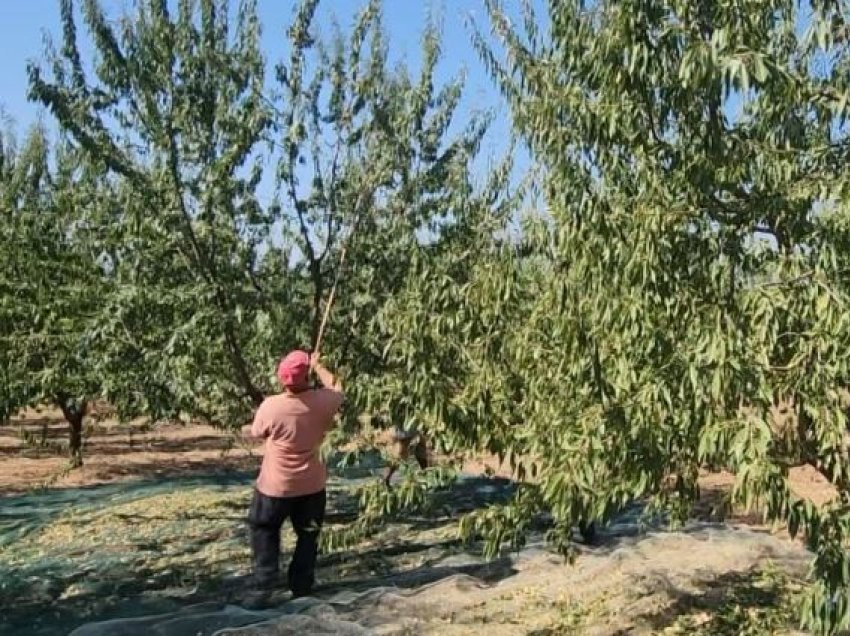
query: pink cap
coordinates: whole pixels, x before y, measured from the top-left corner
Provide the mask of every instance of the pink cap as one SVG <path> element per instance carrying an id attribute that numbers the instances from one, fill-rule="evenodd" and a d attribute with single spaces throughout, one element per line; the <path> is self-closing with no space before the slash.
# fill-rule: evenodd
<path id="1" fill-rule="evenodd" d="M 286 355 L 280 362 L 278 367 L 277 374 L 279 380 L 284 387 L 294 387 L 306 385 L 309 379 L 310 361 L 310 356 L 305 351 L 299 350 L 295 350 Z"/>

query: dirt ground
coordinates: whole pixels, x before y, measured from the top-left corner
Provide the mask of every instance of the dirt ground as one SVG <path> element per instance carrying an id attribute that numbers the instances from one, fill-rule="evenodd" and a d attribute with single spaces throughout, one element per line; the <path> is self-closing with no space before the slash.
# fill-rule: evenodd
<path id="1" fill-rule="evenodd" d="M 84 467 L 68 472 L 64 445 L 67 439 L 67 428 L 58 413 L 46 410 L 41 412 L 27 411 L 12 420 L 8 426 L 0 426 L 0 496 L 47 486 L 58 488 L 75 487 L 149 478 L 198 475 L 221 471 L 242 471 L 258 469 L 262 456 L 262 447 L 248 444 L 214 427 L 196 424 L 163 423 L 150 426 L 141 420 L 123 424 L 106 419 L 91 419 L 85 440 Z M 793 493 L 820 505 L 836 496 L 834 488 L 811 466 L 800 466 L 790 470 L 789 483 Z M 698 517 L 715 518 L 723 496 L 729 493 L 734 482 L 731 473 L 705 473 L 700 477 L 701 501 L 697 508 Z M 464 471 L 473 474 L 487 473 L 507 477 L 511 477 L 495 457 L 480 457 L 465 463 Z M 734 521 L 758 524 L 758 516 L 732 510 Z M 22 432 L 39 442 L 41 446 L 26 443 L 22 438 Z"/>
<path id="2" fill-rule="evenodd" d="M 59 488 L 75 487 L 131 480 L 200 474 L 232 470 L 251 470 L 259 467 L 261 448 L 244 444 L 227 433 L 209 426 L 165 423 L 149 426 L 142 420 L 118 425 L 114 421 L 90 419 L 83 453 L 85 465 L 79 470 L 67 471 L 66 451 L 67 428 L 58 413 L 46 410 L 41 412 L 27 411 L 12 420 L 8 426 L 0 426 L 0 496 L 29 490 L 47 485 Z M 34 436 L 36 444 L 27 444 L 22 438 L 22 432 Z"/>

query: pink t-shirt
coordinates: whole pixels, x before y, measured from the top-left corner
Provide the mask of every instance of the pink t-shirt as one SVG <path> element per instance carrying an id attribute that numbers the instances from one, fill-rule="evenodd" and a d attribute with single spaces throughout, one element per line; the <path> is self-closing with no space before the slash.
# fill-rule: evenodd
<path id="1" fill-rule="evenodd" d="M 264 495 L 275 497 L 292 497 L 316 493 L 325 488 L 327 476 L 326 469 L 319 456 L 319 449 L 327 432 L 333 424 L 334 418 L 343 401 L 343 393 L 332 389 L 320 388 L 296 394 L 284 393 L 267 397 L 257 410 L 251 429 L 252 437 L 266 439 L 265 451 L 256 487 Z"/>

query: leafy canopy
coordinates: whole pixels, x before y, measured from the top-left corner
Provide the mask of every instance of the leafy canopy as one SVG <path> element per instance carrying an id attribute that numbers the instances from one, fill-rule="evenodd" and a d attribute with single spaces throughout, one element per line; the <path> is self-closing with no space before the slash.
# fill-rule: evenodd
<path id="1" fill-rule="evenodd" d="M 97 332 L 105 350 L 105 395 L 127 413 L 140 410 L 158 416 L 182 414 L 229 426 L 242 423 L 273 386 L 274 361 L 284 350 L 313 343 L 334 281 L 338 289 L 326 337 L 327 350 L 348 375 L 385 372 L 381 359 L 388 332 L 378 321 L 381 307 L 416 273 L 410 254 L 467 222 L 463 208 L 475 190 L 469 172 L 490 119 L 484 114 L 452 129 L 463 86 L 461 76 L 440 87 L 434 77 L 440 54 L 439 30 L 431 23 L 421 38 L 425 63 L 416 78 L 403 66 L 388 68 L 388 43 L 381 21 L 380 1 L 365 4 L 349 33 L 321 39 L 314 23 L 317 1 L 305 0 L 297 5 L 287 29 L 288 55 L 281 61 L 265 60 L 259 47 L 260 28 L 255 3 L 203 0 L 169 3 L 140 1 L 116 23 L 96 0 L 81 1 L 82 21 L 93 46 L 92 59 L 83 59 L 75 4 L 62 0 L 62 46 L 47 48 L 44 62 L 29 66 L 31 96 L 49 108 L 81 157 L 107 172 L 102 183 L 110 199 L 90 214 L 99 231 L 98 247 L 110 263 L 111 291 L 104 301 L 109 309 Z M 372 397 L 352 391 L 352 416 L 372 406 Z M 262 201 L 260 184 L 271 185 L 272 200 Z M 133 369 L 133 383 L 119 380 L 125 368 Z M 350 265 L 339 268 L 343 249 Z"/>
<path id="2" fill-rule="evenodd" d="M 96 204 L 95 185 L 98 176 L 84 166 L 70 147 L 59 143 L 52 153 L 43 129 L 35 126 L 18 148 L 12 135 L 6 135 L 0 141 L 0 288 L 0 366 L 3 379 L 0 395 L 0 418 L 5 419 L 21 408 L 47 404 L 61 409 L 71 427 L 70 454 L 73 465 L 81 464 L 82 420 L 91 400 L 102 392 L 101 372 L 96 335 L 99 323 L 104 317 L 101 302 L 108 285 L 108 273 L 101 263 L 84 220 Z"/>
<path id="3" fill-rule="evenodd" d="M 537 278 L 531 303 L 508 346 L 510 367 L 527 370 L 512 387 L 523 399 L 523 430 L 511 446 L 527 454 L 537 478 L 506 521 L 546 509 L 555 518 L 555 535 L 566 538 L 575 522 L 602 519 L 624 501 L 645 496 L 682 519 L 697 495 L 696 480 L 701 466 L 724 465 L 737 474 L 735 497 L 745 503 L 764 502 L 769 517 L 789 522 L 792 532 L 803 531 L 813 551 L 816 582 L 803 608 L 803 621 L 815 630 L 832 631 L 848 622 L 847 463 L 844 406 L 839 390 L 848 380 L 847 173 L 848 52 L 843 42 L 849 13 L 845 2 L 811 2 L 811 13 L 794 1 L 579 1 L 549 2 L 547 30 L 526 4 L 526 19 L 514 27 L 495 1 L 488 2 L 490 21 L 498 37 L 498 48 L 477 31 L 477 49 L 511 105 L 514 123 L 542 166 L 549 213 L 527 237 L 552 273 Z M 811 462 L 839 488 L 841 499 L 819 511 L 791 496 L 787 484 L 788 467 L 795 462 Z M 774 414 L 777 403 L 790 400 L 797 424 L 790 453 Z M 497 529 L 490 537 L 498 542 L 506 535 Z"/>

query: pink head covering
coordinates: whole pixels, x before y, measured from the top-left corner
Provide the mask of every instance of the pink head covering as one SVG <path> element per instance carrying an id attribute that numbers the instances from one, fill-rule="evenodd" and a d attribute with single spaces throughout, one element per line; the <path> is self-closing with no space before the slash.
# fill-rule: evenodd
<path id="1" fill-rule="evenodd" d="M 301 350 L 294 350 L 285 356 L 280 362 L 277 371 L 278 378 L 282 385 L 287 388 L 304 386 L 308 383 L 310 366 L 310 358 L 309 354 Z"/>

